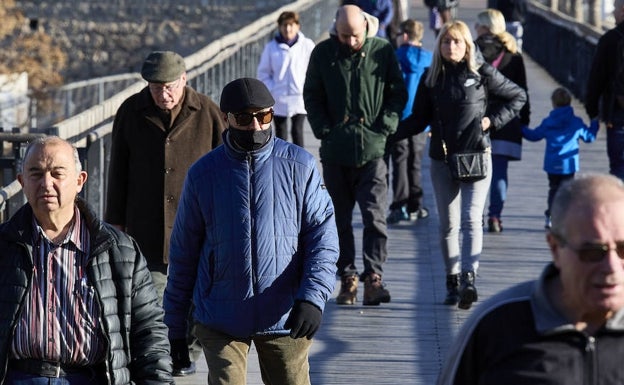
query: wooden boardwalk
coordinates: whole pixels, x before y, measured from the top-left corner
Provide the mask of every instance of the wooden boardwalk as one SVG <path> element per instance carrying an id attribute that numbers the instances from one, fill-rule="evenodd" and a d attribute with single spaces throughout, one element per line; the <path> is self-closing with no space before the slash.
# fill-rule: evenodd
<path id="1" fill-rule="evenodd" d="M 411 384 L 434 384 L 449 344 L 460 326 L 470 312 L 441 304 L 445 294 L 445 276 L 437 233 L 438 221 L 429 174 L 429 158 L 425 156 L 423 178 L 426 205 L 430 211 L 430 217 L 414 223 L 407 223 L 389 227 L 389 257 L 384 267 L 384 279 L 392 295 L 392 302 L 377 307 L 351 306 L 337 306 L 334 299 L 327 304 L 321 328 L 317 334 L 310 355 L 312 385 L 362 384 L 389 385 Z M 504 232 L 497 234 L 485 233 L 482 257 L 477 279 L 480 301 L 513 284 L 536 277 L 550 257 L 544 238 L 544 215 L 548 187 L 546 174 L 542 169 L 544 142 L 533 143 L 524 141 L 522 162 L 510 162 L 508 195 L 503 214 Z M 529 58 L 525 56 L 531 106 L 531 127 L 538 125 L 551 109 L 550 94 L 558 84 Z M 581 144 L 581 171 L 608 172 L 604 127 L 600 129 L 597 142 L 590 144 Z M 485 0 L 462 0 L 458 17 L 472 27 L 478 12 L 485 8 Z M 206 363 L 200 358 L 197 375 L 176 379 L 177 384 L 206 384 Z M 253 347 L 250 354 L 248 384 L 262 384 Z M 428 25 L 427 13 L 419 0 L 412 0 L 410 16 Z M 305 139 L 307 149 L 317 156 L 319 144 L 308 128 Z M 361 223 L 357 213 L 354 218 L 358 253 L 361 246 Z M 433 48 L 433 34 L 427 28 L 423 45 L 429 49 Z M 576 100 L 573 105 L 577 114 L 587 120 L 584 109 Z M 360 285 L 359 301 L 362 296 L 364 285 Z M 361 269 L 361 257 L 356 260 Z"/>

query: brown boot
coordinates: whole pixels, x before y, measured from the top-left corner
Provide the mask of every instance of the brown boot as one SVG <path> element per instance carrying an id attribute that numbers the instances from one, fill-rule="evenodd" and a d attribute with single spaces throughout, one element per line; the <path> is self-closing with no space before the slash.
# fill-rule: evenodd
<path id="1" fill-rule="evenodd" d="M 341 278 L 341 285 L 340 292 L 336 298 L 336 303 L 339 305 L 351 305 L 355 304 L 356 300 L 357 292 L 357 287 L 359 282 L 359 278 L 357 274 L 350 275 L 343 275 Z"/>
<path id="2" fill-rule="evenodd" d="M 382 280 L 382 277 L 378 274 L 374 273 L 370 273 L 364 280 L 365 285 L 364 290 L 364 294 L 363 305 L 370 306 L 374 306 L 378 305 L 382 302 L 385 303 L 390 302 L 391 297 L 389 291 L 385 289 L 385 285 Z"/>

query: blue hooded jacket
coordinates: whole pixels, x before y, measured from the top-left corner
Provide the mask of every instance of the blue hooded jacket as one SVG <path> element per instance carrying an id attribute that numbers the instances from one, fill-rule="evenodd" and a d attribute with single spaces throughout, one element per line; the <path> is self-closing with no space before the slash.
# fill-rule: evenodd
<path id="1" fill-rule="evenodd" d="M 401 120 L 405 119 L 411 114 L 414 101 L 419 82 L 426 68 L 430 66 L 433 58 L 433 53 L 420 47 L 408 44 L 402 44 L 396 51 L 397 56 L 406 86 L 408 94 L 408 99 L 402 113 Z"/>
<path id="2" fill-rule="evenodd" d="M 574 115 L 573 107 L 569 106 L 564 106 L 553 109 L 550 113 L 548 117 L 544 119 L 540 125 L 534 129 L 523 127 L 522 132 L 524 138 L 530 141 L 538 141 L 546 138 L 546 145 L 543 170 L 550 174 L 564 175 L 574 173 L 579 171 L 579 140 L 589 143 L 594 141 L 599 127 L 597 120 L 592 120 L 590 128 L 585 124 L 582 119 Z"/>
<path id="3" fill-rule="evenodd" d="M 226 131 L 222 145 L 202 157 L 190 168 L 186 178 L 172 234 L 167 288 L 164 296 L 165 320 L 171 340 L 186 337 L 186 321 L 192 298 L 195 320 L 210 328 L 235 337 L 249 337 L 260 334 L 271 335 L 286 335 L 290 332 L 283 328 L 295 300 L 308 301 L 322 310 L 334 288 L 339 245 L 332 202 L 324 186 L 313 156 L 300 147 L 273 137 L 267 145 L 257 151 L 241 152 L 231 147 Z"/>

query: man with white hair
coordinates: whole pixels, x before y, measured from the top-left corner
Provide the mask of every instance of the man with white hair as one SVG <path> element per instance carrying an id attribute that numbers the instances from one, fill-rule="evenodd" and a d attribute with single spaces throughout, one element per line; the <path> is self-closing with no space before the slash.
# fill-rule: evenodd
<path id="1" fill-rule="evenodd" d="M 574 384 L 581 383 L 614 384 L 623 382 L 621 358 L 624 352 L 624 185 L 621 180 L 611 175 L 587 174 L 578 176 L 560 187 L 552 206 L 552 226 L 546 237 L 552 259 L 537 280 L 520 284 L 500 293 L 478 307 L 464 325 L 451 349 L 437 385 L 466 384 Z"/>

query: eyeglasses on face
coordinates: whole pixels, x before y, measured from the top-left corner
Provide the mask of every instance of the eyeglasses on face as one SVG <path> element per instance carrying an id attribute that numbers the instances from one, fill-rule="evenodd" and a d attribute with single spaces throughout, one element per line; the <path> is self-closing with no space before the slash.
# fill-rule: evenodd
<path id="1" fill-rule="evenodd" d="M 260 124 L 266 124 L 270 123 L 273 119 L 274 113 L 273 109 L 264 111 L 260 111 L 253 113 L 249 112 L 227 113 L 234 117 L 237 125 L 242 126 L 247 126 L 251 124 L 254 118 L 256 118 Z"/>
<path id="2" fill-rule="evenodd" d="M 176 81 L 167 84 L 149 83 L 149 87 L 150 91 L 157 93 L 162 93 L 163 91 L 169 94 L 170 94 L 176 89 L 177 89 L 180 84 L 180 79 L 179 77 Z"/>
<path id="3" fill-rule="evenodd" d="M 555 238 L 557 238 L 562 246 L 568 248 L 576 253 L 580 261 L 587 263 L 594 263 L 602 261 L 607 256 L 610 251 L 615 251 L 620 259 L 624 260 L 624 241 L 615 241 L 615 247 L 612 247 L 606 244 L 596 243 L 585 243 L 578 247 L 572 246 L 565 238 L 560 235 L 555 234 Z"/>

